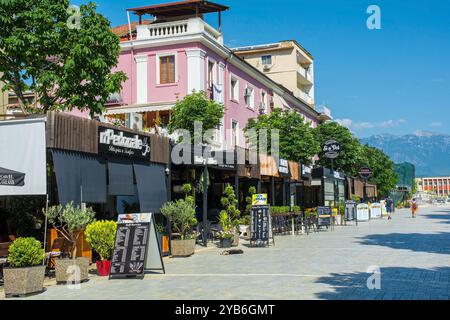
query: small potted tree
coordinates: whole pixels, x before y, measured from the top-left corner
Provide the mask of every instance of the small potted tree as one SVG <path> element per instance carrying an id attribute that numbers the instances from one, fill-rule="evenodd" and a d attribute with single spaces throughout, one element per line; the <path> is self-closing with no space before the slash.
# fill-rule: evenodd
<path id="1" fill-rule="evenodd" d="M 224 210 L 220 212 L 219 219 L 219 223 L 222 229 L 219 236 L 220 238 L 220 247 L 223 248 L 230 248 L 232 245 L 234 236 L 233 229 L 233 223 L 231 218 L 226 211 L 224 211 Z"/>
<path id="2" fill-rule="evenodd" d="M 252 196 L 257 193 L 256 192 L 256 188 L 254 186 L 250 186 L 252 187 L 249 187 L 248 194 L 249 194 L 246 198 L 246 203 L 245 214 L 240 220 L 240 225 L 239 229 L 241 234 L 245 234 L 248 236 L 250 233 L 251 214 L 252 204 Z"/>
<path id="3" fill-rule="evenodd" d="M 195 253 L 196 235 L 192 228 L 197 224 L 194 200 L 192 196 L 187 195 L 188 188 L 183 185 L 183 190 L 186 191 L 186 195 L 185 199 L 181 199 L 167 203 L 161 208 L 161 212 L 171 223 L 175 236 L 179 237 L 179 239 L 171 239 L 171 253 L 173 257 L 187 257 Z"/>
<path id="4" fill-rule="evenodd" d="M 223 192 L 223 196 L 221 199 L 221 203 L 224 208 L 220 213 L 227 213 L 229 219 L 230 219 L 232 226 L 233 239 L 232 244 L 234 246 L 238 246 L 239 242 L 239 235 L 240 211 L 237 209 L 238 201 L 236 198 L 234 188 L 228 184 L 227 184 Z"/>
<path id="5" fill-rule="evenodd" d="M 45 267 L 42 263 L 45 257 L 45 251 L 43 250 L 39 241 L 33 238 L 18 238 L 10 245 L 7 260 L 10 266 L 3 269 L 4 279 L 4 283 L 5 297 L 22 296 L 42 292 L 44 283 L 45 273 Z"/>
<path id="6" fill-rule="evenodd" d="M 60 205 L 51 207 L 47 211 L 43 211 L 47 216 L 49 222 L 58 232 L 62 236 L 69 242 L 70 246 L 69 258 L 57 259 L 55 265 L 55 274 L 57 283 L 67 283 L 69 280 L 77 282 L 82 282 L 88 280 L 89 259 L 83 257 L 77 258 L 77 243 L 78 239 L 85 229 L 87 225 L 94 221 L 95 212 L 90 208 L 83 209 L 78 206 L 76 208 L 72 203 L 68 203 L 64 208 Z"/>
<path id="7" fill-rule="evenodd" d="M 100 260 L 96 262 L 97 270 L 97 274 L 100 276 L 108 276 L 110 271 L 112 254 L 113 254 L 117 224 L 115 221 L 97 221 L 88 225 L 85 230 L 86 240 L 94 251 L 100 255 Z"/>

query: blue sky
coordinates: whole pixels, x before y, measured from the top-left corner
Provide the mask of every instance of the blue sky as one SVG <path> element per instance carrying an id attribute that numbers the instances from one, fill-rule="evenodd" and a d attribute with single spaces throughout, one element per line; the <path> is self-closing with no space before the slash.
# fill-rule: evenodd
<path id="1" fill-rule="evenodd" d="M 442 0 L 415 1 L 392 0 L 276 0 L 223 0 L 218 2 L 232 7 L 223 14 L 223 29 L 226 44 L 231 47 L 274 42 L 279 40 L 296 39 L 315 57 L 316 105 L 326 103 L 332 110 L 333 116 L 349 127 L 360 137 L 381 133 L 404 134 L 420 131 L 440 132 L 450 134 L 450 1 Z M 126 23 L 126 8 L 167 2 L 163 0 L 128 0 L 118 1 L 94 0 L 99 6 L 98 10 L 109 18 L 114 26 Z M 381 30 L 369 30 L 366 25 L 368 5 L 377 4 L 381 9 Z M 212 13 L 207 19 L 214 27 L 217 22 L 217 16 Z M 78 4 L 87 2 L 78 0 L 71 3 Z"/>

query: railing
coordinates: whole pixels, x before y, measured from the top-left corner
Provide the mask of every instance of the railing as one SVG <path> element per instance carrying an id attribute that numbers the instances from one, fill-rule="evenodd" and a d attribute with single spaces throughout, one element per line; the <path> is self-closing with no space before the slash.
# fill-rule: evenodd
<path id="1" fill-rule="evenodd" d="M 223 38 L 221 33 L 205 22 L 199 18 L 191 18 L 189 19 L 170 22 L 160 23 L 154 23 L 147 25 L 137 25 L 137 40 L 157 39 L 174 37 L 194 34 L 203 33 L 211 37 L 217 41 L 223 44 Z"/>
<path id="2" fill-rule="evenodd" d="M 313 98 L 304 92 L 300 90 L 298 90 L 296 96 L 302 100 L 309 104 L 313 103 Z"/>
<path id="3" fill-rule="evenodd" d="M 311 70 L 309 69 L 310 68 L 306 69 L 301 66 L 299 66 L 298 69 L 298 73 L 304 78 L 311 82 L 313 82 L 312 76 L 311 74 Z"/>

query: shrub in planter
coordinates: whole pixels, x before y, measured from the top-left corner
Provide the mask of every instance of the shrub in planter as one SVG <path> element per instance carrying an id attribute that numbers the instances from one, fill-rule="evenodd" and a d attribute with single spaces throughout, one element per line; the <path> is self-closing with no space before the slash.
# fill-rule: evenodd
<path id="1" fill-rule="evenodd" d="M 221 226 L 222 230 L 219 235 L 220 239 L 220 247 L 223 248 L 227 248 L 231 247 L 233 240 L 234 236 L 233 229 L 233 223 L 231 218 L 226 211 L 222 211 L 219 216 L 219 225 Z"/>
<path id="2" fill-rule="evenodd" d="M 92 249 L 96 251 L 100 256 L 100 261 L 96 261 L 97 268 L 97 272 L 99 276 L 108 276 L 110 271 L 111 261 L 111 257 L 113 253 L 115 240 L 115 236 L 117 228 L 117 223 L 114 221 L 97 221 L 88 225 L 85 230 L 86 240 L 90 245 Z"/>
<path id="3" fill-rule="evenodd" d="M 221 199 L 221 203 L 224 208 L 219 215 L 226 213 L 231 224 L 229 232 L 230 230 L 233 235 L 232 239 L 233 237 L 232 245 L 236 247 L 239 243 L 239 235 L 240 215 L 240 211 L 237 209 L 238 201 L 236 198 L 234 189 L 231 185 L 227 184 L 224 190 L 223 195 Z M 220 222 L 220 216 L 219 218 L 219 224 Z"/>
<path id="4" fill-rule="evenodd" d="M 26 295 L 43 291 L 43 287 L 45 274 L 45 267 L 42 263 L 45 256 L 45 252 L 41 247 L 41 243 L 37 240 L 33 238 L 17 238 L 11 245 L 9 248 L 8 258 L 7 259 L 10 267 L 4 269 L 4 283 L 5 295 L 6 297 Z"/>
<path id="5" fill-rule="evenodd" d="M 161 209 L 161 212 L 171 223 L 173 231 L 181 238 L 179 239 L 171 239 L 171 252 L 173 257 L 185 257 L 194 254 L 196 241 L 196 235 L 192 229 L 197 223 L 195 216 L 196 215 L 194 201 L 191 196 L 186 196 L 186 198 L 166 203 Z"/>
<path id="6" fill-rule="evenodd" d="M 75 207 L 72 203 L 68 203 L 64 208 L 60 205 L 51 207 L 44 213 L 47 217 L 49 222 L 71 245 L 72 250 L 68 253 L 71 259 L 56 259 L 55 274 L 57 283 L 65 283 L 69 281 L 82 282 L 88 280 L 88 272 L 89 262 L 87 258 L 77 258 L 77 241 L 79 237 L 83 232 L 88 224 L 92 223 L 94 220 L 95 213 L 91 208 L 81 209 L 79 206 Z"/>

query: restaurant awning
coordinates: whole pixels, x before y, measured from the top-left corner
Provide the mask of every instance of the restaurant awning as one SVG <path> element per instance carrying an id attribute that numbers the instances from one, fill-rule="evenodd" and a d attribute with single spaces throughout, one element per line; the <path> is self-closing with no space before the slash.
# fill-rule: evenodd
<path id="1" fill-rule="evenodd" d="M 72 201 L 76 206 L 82 203 L 106 203 L 106 165 L 95 157 L 79 153 L 59 150 L 52 150 L 53 161 L 57 184 L 59 203 L 64 205 Z"/>
<path id="2" fill-rule="evenodd" d="M 158 104 L 141 104 L 126 106 L 114 107 L 108 108 L 104 115 L 129 114 L 128 113 L 151 112 L 164 111 L 171 110 L 173 107 L 175 103 L 167 103 L 161 104 L 162 103 Z"/>
<path id="3" fill-rule="evenodd" d="M 133 163 L 136 178 L 140 207 L 141 212 L 152 213 L 159 213 L 161 208 L 167 200 L 167 193 L 165 173 L 165 167 L 161 165 L 149 163 Z"/>
<path id="4" fill-rule="evenodd" d="M 108 194 L 110 195 L 131 196 L 135 194 L 134 192 L 133 169 L 131 162 L 127 161 L 124 159 L 109 159 L 108 162 L 108 169 L 109 185 Z"/>

